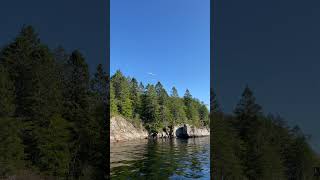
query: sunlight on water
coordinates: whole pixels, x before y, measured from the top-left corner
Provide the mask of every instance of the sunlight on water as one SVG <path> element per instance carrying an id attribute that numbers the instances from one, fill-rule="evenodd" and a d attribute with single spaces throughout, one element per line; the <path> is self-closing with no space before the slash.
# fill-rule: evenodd
<path id="1" fill-rule="evenodd" d="M 209 137 L 204 137 L 200 138 L 193 138 L 185 140 L 179 139 L 141 140 L 116 143 L 111 144 L 110 158 L 111 162 L 111 178 L 114 179 L 210 179 L 210 165 L 209 156 L 210 152 L 209 145 Z"/>

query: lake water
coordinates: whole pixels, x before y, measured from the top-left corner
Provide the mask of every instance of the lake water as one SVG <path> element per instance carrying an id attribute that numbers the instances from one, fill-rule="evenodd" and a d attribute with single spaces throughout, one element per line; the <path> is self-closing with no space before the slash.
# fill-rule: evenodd
<path id="1" fill-rule="evenodd" d="M 202 138 L 177 139 L 141 140 L 127 142 L 113 143 L 111 145 L 110 157 L 111 163 L 111 179 L 146 179 L 150 180 L 155 179 L 210 179 L 210 156 L 209 137 L 200 137 Z"/>

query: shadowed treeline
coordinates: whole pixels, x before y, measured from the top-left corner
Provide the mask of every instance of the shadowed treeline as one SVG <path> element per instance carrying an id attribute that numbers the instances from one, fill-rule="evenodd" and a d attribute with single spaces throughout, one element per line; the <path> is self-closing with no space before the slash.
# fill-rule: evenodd
<path id="1" fill-rule="evenodd" d="M 264 180 L 280 180 L 284 179 L 293 180 L 316 179 L 313 173 L 314 167 L 319 166 L 320 160 L 318 155 L 312 149 L 308 142 L 308 137 L 297 126 L 292 128 L 288 126 L 286 122 L 279 116 L 267 115 L 263 114 L 262 107 L 255 102 L 255 98 L 252 91 L 246 87 L 239 102 L 236 107 L 233 114 L 226 114 L 221 111 L 216 96 L 211 89 L 211 149 L 212 153 L 211 160 L 211 170 L 213 179 L 247 179 L 252 180 L 257 179 Z"/>
<path id="2" fill-rule="evenodd" d="M 31 26 L 24 26 L 14 40 L 3 46 L 0 52 L 0 176 L 7 177 L 16 175 L 24 177 L 32 174 L 55 179 L 105 179 L 107 175 L 107 156 L 105 152 L 109 145 L 106 137 L 107 131 L 105 119 L 106 113 L 103 102 L 107 95 L 107 77 L 102 65 L 98 65 L 97 70 L 92 78 L 90 77 L 88 67 L 84 57 L 78 50 L 68 53 L 62 47 L 52 50 L 40 41 L 39 37 Z"/>

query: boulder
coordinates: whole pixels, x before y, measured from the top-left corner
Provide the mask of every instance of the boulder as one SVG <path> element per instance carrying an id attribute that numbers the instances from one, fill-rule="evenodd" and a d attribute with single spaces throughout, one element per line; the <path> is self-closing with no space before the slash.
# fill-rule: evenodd
<path id="1" fill-rule="evenodd" d="M 187 124 L 182 125 L 184 126 L 177 128 L 175 132 L 177 138 L 185 138 L 194 137 L 209 136 L 210 134 L 210 130 L 207 128 L 198 128 L 191 126 Z"/>

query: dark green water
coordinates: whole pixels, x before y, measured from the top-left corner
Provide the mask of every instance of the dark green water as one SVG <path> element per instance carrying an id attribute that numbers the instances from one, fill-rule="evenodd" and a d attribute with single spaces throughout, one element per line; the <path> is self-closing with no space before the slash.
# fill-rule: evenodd
<path id="1" fill-rule="evenodd" d="M 209 137 L 204 137 L 200 138 L 193 138 L 182 140 L 183 139 L 151 140 L 144 140 L 116 143 L 111 144 L 111 179 L 149 179 L 147 180 L 157 179 L 210 179 L 210 165 L 209 156 L 210 152 L 209 145 Z"/>

